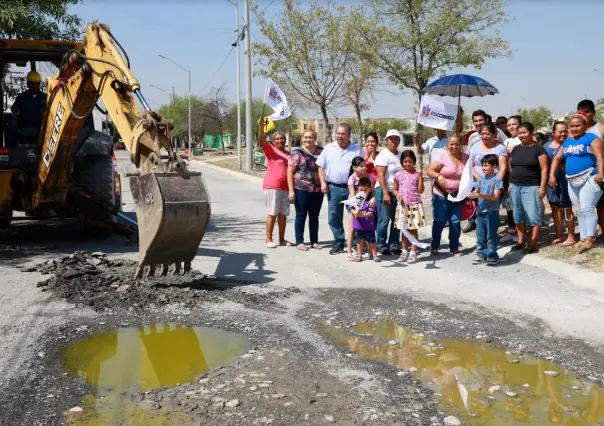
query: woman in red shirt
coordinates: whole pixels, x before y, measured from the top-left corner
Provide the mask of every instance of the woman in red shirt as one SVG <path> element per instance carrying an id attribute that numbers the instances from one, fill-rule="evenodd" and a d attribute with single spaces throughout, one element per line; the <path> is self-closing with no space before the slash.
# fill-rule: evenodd
<path id="1" fill-rule="evenodd" d="M 292 245 L 285 240 L 285 231 L 287 218 L 290 208 L 290 202 L 288 198 L 288 193 L 287 170 L 290 153 L 285 149 L 286 137 L 283 132 L 276 132 L 273 137 L 273 144 L 269 143 L 266 139 L 264 131 L 264 122 L 261 120 L 259 127 L 259 141 L 263 149 L 266 159 L 266 163 L 267 169 L 263 181 L 263 187 L 268 214 L 266 221 L 266 247 L 271 248 L 276 248 L 277 246 L 273 241 L 273 234 L 275 223 L 278 222 L 279 245 L 283 246 Z"/>

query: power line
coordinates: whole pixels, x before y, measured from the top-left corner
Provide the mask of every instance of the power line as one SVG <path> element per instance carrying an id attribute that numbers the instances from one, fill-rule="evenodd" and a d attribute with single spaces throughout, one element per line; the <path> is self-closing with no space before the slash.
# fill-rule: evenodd
<path id="1" fill-rule="evenodd" d="M 261 15 L 273 4 L 275 0 L 271 0 L 269 4 L 258 14 L 251 20 L 250 25 L 256 21 L 260 15 Z"/>
<path id="2" fill-rule="evenodd" d="M 235 47 L 231 47 L 231 48 L 222 62 L 214 74 L 208 82 L 203 88 L 197 95 L 198 96 L 207 88 L 216 76 L 223 66 Z"/>

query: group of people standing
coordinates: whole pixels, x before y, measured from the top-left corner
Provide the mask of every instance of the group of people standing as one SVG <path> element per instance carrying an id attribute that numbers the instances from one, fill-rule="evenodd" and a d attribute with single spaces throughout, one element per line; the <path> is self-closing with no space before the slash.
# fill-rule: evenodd
<path id="1" fill-rule="evenodd" d="M 604 230 L 603 174 L 604 162 L 602 143 L 604 124 L 594 122 L 595 108 L 592 101 L 582 101 L 568 123 L 562 121 L 554 123 L 551 140 L 543 144 L 533 125 L 516 116 L 498 118 L 495 123 L 482 109 L 471 114 L 475 129 L 464 136 L 436 129 L 436 136 L 422 143 L 416 136 L 417 154 L 428 154 L 429 164 L 427 175 L 430 181 L 433 219 L 430 255 L 438 255 L 443 229 L 449 227 L 449 252 L 461 257 L 460 244 L 463 201 L 451 201 L 449 194 L 456 198 L 466 164 L 470 161 L 475 186 L 468 198 L 475 201 L 475 211 L 465 231 L 477 229 L 477 263 L 497 264 L 499 213 L 501 207 L 508 209 L 508 237 L 516 240 L 511 250 L 522 250 L 528 254 L 538 251 L 537 243 L 544 216 L 544 198 L 550 204 L 556 232 L 554 243 L 585 249 L 593 248 L 599 216 L 600 228 Z M 344 123 L 337 127 L 335 141 L 322 147 L 317 144 L 316 132 L 308 130 L 303 133 L 300 146 L 290 153 L 285 150 L 285 134 L 274 133 L 272 145 L 266 138 L 260 122 L 259 139 L 266 156 L 267 168 L 263 183 L 268 211 L 266 226 L 266 247 L 294 245 L 285 239 L 286 219 L 292 202 L 295 208 L 295 246 L 302 251 L 321 248 L 318 241 L 319 216 L 325 195 L 327 199 L 328 220 L 333 236 L 330 254 L 346 253 L 347 260 L 361 261 L 365 243 L 369 248 L 369 258 L 379 262 L 382 256 L 393 254 L 402 262 L 413 263 L 417 261 L 417 231 L 426 224 L 421 195 L 425 189 L 423 170 L 417 170 L 415 151 L 409 150 L 398 151 L 402 135 L 396 130 L 387 131 L 384 149 L 378 151 L 379 141 L 377 133 L 367 133 L 364 148 L 351 143 L 351 127 Z M 360 191 L 366 195 L 359 206 L 348 206 L 344 202 L 354 198 Z M 577 213 L 581 238 L 576 239 L 573 206 Z M 308 217 L 310 244 L 305 245 L 304 232 Z M 348 213 L 350 231 L 346 234 L 344 224 L 345 209 Z M 278 245 L 273 242 L 274 224 L 278 225 Z M 565 221 L 568 235 L 564 237 Z"/>

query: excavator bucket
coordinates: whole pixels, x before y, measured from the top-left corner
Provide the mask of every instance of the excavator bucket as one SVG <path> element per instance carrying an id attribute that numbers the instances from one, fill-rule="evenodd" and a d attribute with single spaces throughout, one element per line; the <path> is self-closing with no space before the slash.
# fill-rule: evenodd
<path id="1" fill-rule="evenodd" d="M 210 200 L 202 173 L 188 171 L 184 173 L 176 172 L 153 172 L 130 178 L 131 191 L 137 207 L 136 211 L 138 224 L 139 240 L 139 265 L 135 276 L 144 278 L 149 275 L 154 275 L 157 267 L 161 268 L 160 275 L 167 275 L 169 266 L 174 265 L 174 273 L 181 272 L 181 263 L 184 263 L 184 272 L 190 270 L 192 260 L 196 255 L 201 241 L 208 227 L 211 211 Z"/>

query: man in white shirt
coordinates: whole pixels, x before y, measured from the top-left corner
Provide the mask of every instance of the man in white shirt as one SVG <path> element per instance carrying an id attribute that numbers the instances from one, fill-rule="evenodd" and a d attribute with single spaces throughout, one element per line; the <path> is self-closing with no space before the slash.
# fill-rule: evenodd
<path id="1" fill-rule="evenodd" d="M 414 134 L 417 152 L 419 154 L 423 154 L 427 153 L 428 157 L 429 163 L 432 163 L 433 159 L 441 152 L 447 149 L 448 139 L 447 135 L 445 130 L 435 129 L 436 135 L 428 140 L 422 144 L 421 143 L 418 133 Z"/>
<path id="2" fill-rule="evenodd" d="M 472 134 L 469 138 L 468 143 L 468 153 L 469 153 L 473 145 L 481 141 L 480 133 L 485 124 L 488 124 L 489 120 L 488 120 L 486 112 L 482 110 L 477 110 L 472 113 L 472 119 L 476 132 Z M 500 130 L 502 129 L 497 128 L 498 132 L 498 141 L 503 144 L 507 138 L 505 134 Z"/>
<path id="3" fill-rule="evenodd" d="M 401 139 L 401 133 L 397 130 L 392 129 L 387 132 L 386 139 L 386 148 L 379 153 L 374 161 L 378 179 L 376 183 L 376 189 L 378 212 L 377 235 L 377 249 L 383 255 L 393 254 L 398 255 L 402 253 L 399 245 L 400 239 L 400 235 L 399 231 L 395 226 L 395 220 L 397 204 L 397 200 L 393 193 L 394 181 L 394 175 L 403 168 L 400 163 L 400 159 L 401 153 L 397 152 Z"/>
<path id="4" fill-rule="evenodd" d="M 321 183 L 321 191 L 327 195 L 328 203 L 328 222 L 334 238 L 330 254 L 336 254 L 344 252 L 346 239 L 343 221 L 344 207 L 343 201 L 348 200 L 349 194 L 347 184 L 353 159 L 358 156 L 362 156 L 361 147 L 350 142 L 351 128 L 347 123 L 341 123 L 336 130 L 336 142 L 327 144 L 317 159 L 318 172 Z"/>

